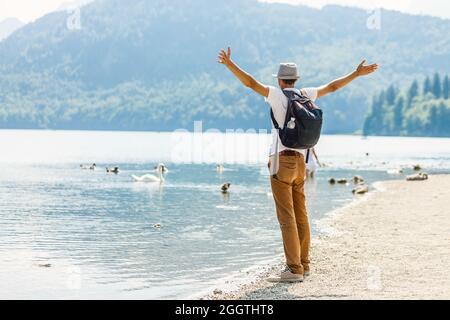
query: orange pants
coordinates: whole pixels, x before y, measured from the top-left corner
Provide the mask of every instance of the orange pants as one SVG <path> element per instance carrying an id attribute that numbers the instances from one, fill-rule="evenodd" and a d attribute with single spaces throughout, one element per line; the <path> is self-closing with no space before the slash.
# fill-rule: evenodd
<path id="1" fill-rule="evenodd" d="M 304 156 L 300 154 L 296 156 L 287 156 L 281 155 L 279 159 L 279 170 L 277 175 L 271 177 L 271 183 L 273 195 L 275 200 L 277 215 L 281 229 L 287 265 L 293 273 L 302 274 L 306 271 L 309 271 L 310 227 L 306 208 L 304 188 L 306 167 Z"/>

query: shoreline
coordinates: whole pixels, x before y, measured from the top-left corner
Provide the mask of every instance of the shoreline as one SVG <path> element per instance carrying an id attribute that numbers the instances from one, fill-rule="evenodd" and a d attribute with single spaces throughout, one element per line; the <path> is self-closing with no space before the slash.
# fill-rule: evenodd
<path id="1" fill-rule="evenodd" d="M 244 279 L 236 289 L 219 291 L 202 296 L 202 300 L 241 300 L 334 299 L 450 299 L 450 279 L 445 275 L 450 263 L 450 247 L 443 245 L 449 240 L 450 222 L 444 210 L 444 202 L 450 199 L 450 175 L 446 175 L 432 175 L 427 182 L 408 182 L 403 180 L 381 181 L 372 184 L 375 190 L 365 196 L 354 199 L 351 203 L 330 212 L 317 222 L 325 231 L 312 239 L 312 275 L 304 283 L 294 284 L 270 284 L 264 280 L 282 268 L 283 260 L 262 270 L 249 281 Z M 427 250 L 418 250 L 417 244 L 422 239 Z M 429 259 L 422 260 L 418 258 L 420 253 L 425 254 Z"/>

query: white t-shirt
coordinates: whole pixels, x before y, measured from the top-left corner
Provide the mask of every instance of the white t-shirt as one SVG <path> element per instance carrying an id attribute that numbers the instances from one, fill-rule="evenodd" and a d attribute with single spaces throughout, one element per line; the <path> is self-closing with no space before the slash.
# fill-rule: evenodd
<path id="1" fill-rule="evenodd" d="M 269 86 L 269 95 L 265 100 L 271 107 L 273 111 L 274 116 L 280 127 L 283 127 L 286 115 L 288 103 L 288 99 L 281 89 L 273 86 Z M 272 135 L 273 135 L 272 144 L 270 148 L 270 156 L 274 155 L 276 151 L 276 144 L 278 138 L 278 151 L 281 152 L 285 150 L 293 150 L 301 153 L 305 156 L 305 150 L 288 148 L 283 145 L 282 144 L 278 134 L 277 130 L 273 130 Z M 304 88 L 303 91 L 312 101 L 316 101 L 318 94 L 318 88 Z M 300 90 L 294 88 L 290 89 L 285 90 L 292 90 L 300 93 Z M 273 122 L 272 124 L 273 128 L 274 128 Z"/>

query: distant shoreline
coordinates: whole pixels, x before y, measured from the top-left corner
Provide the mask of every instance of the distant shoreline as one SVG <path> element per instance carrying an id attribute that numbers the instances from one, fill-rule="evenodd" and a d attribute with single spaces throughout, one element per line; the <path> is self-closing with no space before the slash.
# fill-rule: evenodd
<path id="1" fill-rule="evenodd" d="M 266 299 L 270 300 L 299 299 L 450 299 L 450 280 L 447 276 L 447 269 L 450 264 L 450 249 L 447 245 L 450 222 L 444 208 L 450 197 L 450 175 L 437 175 L 424 182 L 391 181 L 376 183 L 377 191 L 373 193 L 334 212 L 322 221 L 331 228 L 330 233 L 318 237 L 313 241 L 312 256 L 312 276 L 303 283 L 291 285 L 271 285 L 264 280 L 267 275 L 276 271 L 279 266 L 274 266 L 258 276 L 257 280 L 245 285 L 236 291 L 208 295 L 203 299 Z"/>
<path id="2" fill-rule="evenodd" d="M 59 132 L 96 133 L 158 133 L 167 134 L 177 132 L 176 130 L 130 130 L 124 130 L 120 129 L 116 130 L 110 129 L 106 130 L 100 129 L 53 129 L 31 128 L 19 129 L 21 128 L 0 128 L 0 132 L 18 132 L 22 131 L 27 132 Z M 450 136 L 420 136 L 410 135 L 406 136 L 384 135 L 364 135 L 360 133 L 327 133 L 325 132 L 321 135 L 328 136 L 348 136 L 366 138 L 411 138 L 450 139 Z M 205 134 L 213 133 L 212 134 L 220 133 L 225 134 L 227 130 L 220 130 L 220 132 L 205 132 L 212 128 L 206 127 L 203 132 Z M 196 133 L 192 130 L 188 130 L 184 128 L 178 129 L 179 130 L 187 130 L 185 131 L 180 131 L 180 133 Z M 250 134 L 258 134 L 258 132 L 254 133 L 250 133 L 245 131 L 243 132 L 237 132 L 235 133 Z M 229 128 L 229 130 L 240 130 L 243 128 Z M 257 130 L 268 130 L 270 129 L 264 128 L 260 128 Z M 245 130 L 252 130 L 252 128 L 242 129 Z M 267 132 L 270 134 L 270 131 Z"/>

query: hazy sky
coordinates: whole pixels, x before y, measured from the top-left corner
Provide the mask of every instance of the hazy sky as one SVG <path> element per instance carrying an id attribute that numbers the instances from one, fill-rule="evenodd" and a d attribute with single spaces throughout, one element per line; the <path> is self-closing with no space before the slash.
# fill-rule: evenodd
<path id="1" fill-rule="evenodd" d="M 75 0 L 0 0 L 0 20 L 9 17 L 15 17 L 25 22 L 29 22 L 34 20 L 42 16 L 47 13 L 58 9 L 61 5 L 66 4 L 73 2 L 79 2 Z"/>
<path id="2" fill-rule="evenodd" d="M 327 4 L 339 4 L 343 5 L 364 7 L 366 8 L 381 7 L 413 13 L 420 13 L 433 15 L 450 18 L 450 0 L 263 0 L 270 2 L 283 2 L 295 4 L 304 4 L 316 7 L 320 7 Z M 73 0 L 0 0 L 0 20 L 9 17 L 16 17 L 25 22 L 33 21 L 43 15 L 58 8 L 63 4 L 73 2 Z M 224 1 L 222 0 L 211 0 L 214 1 Z"/>

